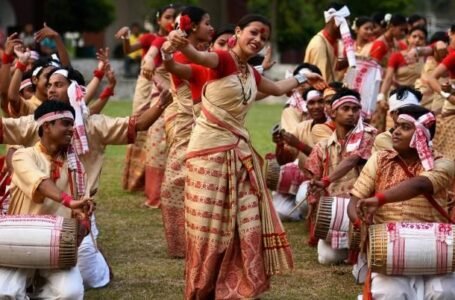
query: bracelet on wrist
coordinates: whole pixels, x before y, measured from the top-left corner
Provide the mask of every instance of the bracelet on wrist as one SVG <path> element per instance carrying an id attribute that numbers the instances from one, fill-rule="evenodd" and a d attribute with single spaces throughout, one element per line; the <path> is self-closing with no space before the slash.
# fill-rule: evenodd
<path id="1" fill-rule="evenodd" d="M 297 81 L 299 85 L 305 83 L 307 81 L 307 77 L 304 74 L 300 73 L 295 75 L 294 76 L 294 77 Z"/>
<path id="2" fill-rule="evenodd" d="M 321 180 L 324 186 L 324 188 L 328 188 L 326 187 L 330 186 L 331 182 L 329 177 L 328 176 L 324 176 Z"/>
<path id="3" fill-rule="evenodd" d="M 23 74 L 26 71 L 27 65 L 22 63 L 23 62 L 17 61 L 15 67 L 16 65 L 16 69 L 20 70 Z"/>
<path id="4" fill-rule="evenodd" d="M 298 143 L 296 148 L 301 152 L 304 152 L 304 150 L 306 146 L 306 144 L 300 141 L 298 142 L 300 143 Z"/>
<path id="5" fill-rule="evenodd" d="M 387 203 L 387 201 L 385 195 L 382 193 L 376 193 L 375 196 L 378 200 L 378 206 L 380 207 Z"/>
<path id="6" fill-rule="evenodd" d="M 108 86 L 109 87 L 105 87 L 101 94 L 99 98 L 104 101 L 108 99 L 110 99 L 108 98 L 114 95 L 114 91 L 113 88 L 112 88 Z"/>
<path id="7" fill-rule="evenodd" d="M 361 225 L 362 223 L 360 218 L 357 218 L 353 223 L 353 225 L 354 229 L 359 230 L 360 230 Z"/>
<path id="8" fill-rule="evenodd" d="M 10 54 L 3 53 L 2 58 L 2 64 L 11 64 L 14 60 L 14 55 Z"/>
<path id="9" fill-rule="evenodd" d="M 70 208 L 70 205 L 73 200 L 73 197 L 70 195 L 64 192 L 62 192 L 61 195 L 61 200 L 62 198 L 61 204 L 66 207 Z"/>
<path id="10" fill-rule="evenodd" d="M 168 52 L 163 51 L 163 49 L 161 49 L 161 57 L 163 61 L 169 61 L 173 59 L 173 55 L 170 53 L 166 53 Z"/>
<path id="11" fill-rule="evenodd" d="M 105 72 L 103 70 L 95 69 L 93 72 L 94 77 L 98 78 L 101 81 L 103 78 L 105 74 Z"/>
<path id="12" fill-rule="evenodd" d="M 263 66 L 262 65 L 258 65 L 254 67 L 261 75 L 263 75 L 265 70 Z"/>

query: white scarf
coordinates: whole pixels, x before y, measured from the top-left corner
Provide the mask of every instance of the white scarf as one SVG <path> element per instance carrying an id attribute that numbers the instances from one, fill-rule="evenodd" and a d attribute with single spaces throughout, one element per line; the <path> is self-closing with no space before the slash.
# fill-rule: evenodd
<path id="1" fill-rule="evenodd" d="M 347 22 L 345 18 L 349 16 L 350 12 L 347 6 L 343 6 L 339 11 L 335 10 L 334 8 L 330 8 L 328 11 L 324 11 L 324 16 L 326 24 L 327 23 L 334 19 L 336 26 L 339 27 L 340 32 L 343 43 L 347 56 L 348 62 L 350 67 L 356 67 L 356 62 L 354 44 Z"/>

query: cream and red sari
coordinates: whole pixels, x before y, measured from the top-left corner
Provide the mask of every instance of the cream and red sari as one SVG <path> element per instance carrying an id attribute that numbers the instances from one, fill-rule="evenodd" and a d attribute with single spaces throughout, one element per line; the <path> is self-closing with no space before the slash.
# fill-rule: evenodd
<path id="1" fill-rule="evenodd" d="M 146 202 L 149 207 L 157 208 L 160 204 L 160 199 L 161 187 L 163 180 L 167 155 L 166 150 L 165 119 L 163 113 L 148 130 L 144 149 L 146 154 L 145 161 L 145 193 L 147 200 Z M 165 69 L 163 65 L 160 65 L 155 71 L 153 79 L 154 83 L 152 87 L 151 98 L 151 107 L 161 100 L 159 100 L 159 96 L 160 92 L 155 83 L 159 83 L 163 89 L 168 89 L 170 85 L 169 73 Z M 144 160 L 142 160 L 140 164 L 144 165 Z"/>
<path id="2" fill-rule="evenodd" d="M 185 234 L 184 211 L 184 192 L 186 169 L 184 162 L 187 148 L 194 122 L 193 111 L 193 102 L 188 82 L 183 82 L 177 87 L 175 87 L 175 80 L 173 80 L 174 92 L 174 105 L 171 116 L 166 115 L 168 121 L 166 131 L 171 136 L 168 136 L 168 153 L 165 170 L 164 178 L 161 190 L 161 209 L 166 239 L 168 247 L 168 254 L 172 257 L 184 257 L 185 253 Z"/>
<path id="3" fill-rule="evenodd" d="M 144 190 L 144 163 L 146 155 L 145 146 L 147 136 L 147 132 L 139 132 L 136 137 L 135 143 L 127 146 L 124 169 L 123 170 L 122 185 L 123 189 L 130 191 Z M 153 83 L 141 75 L 138 76 L 133 97 L 133 105 L 132 109 L 133 115 L 136 115 L 147 108 L 150 104 L 151 95 Z"/>
<path id="4" fill-rule="evenodd" d="M 251 145 L 248 132 L 244 126 L 246 114 L 251 106 L 257 90 L 252 68 L 243 89 L 236 74 L 231 74 L 207 83 L 203 91 L 201 116 L 197 119 L 189 144 L 186 163 L 187 171 L 185 190 L 186 251 L 185 282 L 185 299 L 235 299 L 256 297 L 269 289 L 269 276 L 293 268 L 293 261 L 290 247 L 285 233 L 271 201 L 271 197 L 264 183 L 264 176 L 261 166 L 262 161 Z M 230 59 L 230 63 L 236 65 L 229 53 L 221 51 L 220 59 Z M 245 95 L 249 95 L 248 104 L 243 104 Z"/>

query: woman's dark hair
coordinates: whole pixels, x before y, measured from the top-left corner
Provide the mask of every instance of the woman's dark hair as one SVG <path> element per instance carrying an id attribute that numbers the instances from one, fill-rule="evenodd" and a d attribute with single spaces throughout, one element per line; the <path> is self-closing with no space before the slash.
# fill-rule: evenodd
<path id="1" fill-rule="evenodd" d="M 411 34 L 415 31 L 419 31 L 423 32 L 425 36 L 425 41 L 428 35 L 428 32 L 426 28 L 423 26 L 415 26 L 413 27 L 412 27 L 410 31 L 407 33 Z"/>
<path id="2" fill-rule="evenodd" d="M 411 26 L 413 26 L 413 24 L 421 20 L 423 20 L 425 23 L 426 26 L 427 22 L 426 18 L 422 16 L 417 14 L 414 14 L 408 17 L 408 24 Z"/>
<path id="3" fill-rule="evenodd" d="M 398 109 L 397 112 L 398 115 L 402 114 L 406 114 L 411 116 L 416 120 L 420 117 L 430 112 L 432 112 L 431 111 L 421 106 L 417 105 L 408 105 Z M 434 136 L 436 128 L 436 123 L 432 124 L 430 128 L 428 128 L 430 132 L 431 138 L 432 140 Z"/>
<path id="4" fill-rule="evenodd" d="M 384 22 L 385 17 L 385 13 L 383 12 L 376 12 L 372 14 L 371 18 L 375 24 L 377 24 L 384 28 L 386 27 L 385 20 Z"/>
<path id="5" fill-rule="evenodd" d="M 197 25 L 198 24 L 202 21 L 203 16 L 207 14 L 207 11 L 199 7 L 193 6 L 188 6 L 182 11 L 181 16 L 187 15 L 191 20 L 192 23 Z"/>
<path id="6" fill-rule="evenodd" d="M 355 18 L 353 22 L 353 29 L 354 27 L 356 31 L 357 30 L 362 26 L 367 23 L 373 23 L 374 21 L 373 22 L 372 18 L 365 16 L 362 16 Z"/>
<path id="7" fill-rule="evenodd" d="M 35 122 L 37 120 L 44 115 L 48 114 L 48 113 L 64 111 L 70 111 L 74 118 L 75 116 L 75 111 L 73 107 L 69 104 L 62 101 L 49 100 L 42 102 L 42 104 L 35 110 L 34 114 L 34 118 Z M 41 137 L 43 133 L 42 131 L 42 127 L 40 127 L 38 131 L 39 136 Z M 55 121 L 50 121 L 53 122 Z"/>
<path id="8" fill-rule="evenodd" d="M 409 92 L 415 95 L 418 101 L 420 102 L 422 98 L 422 93 L 419 91 L 410 86 L 400 86 L 390 92 L 390 96 L 396 94 L 397 99 L 399 100 L 402 98 L 406 97 L 406 93 L 410 93 Z"/>
<path id="9" fill-rule="evenodd" d="M 255 14 L 248 14 L 243 17 L 238 21 L 237 26 L 241 29 L 243 29 L 253 22 L 259 22 L 265 24 L 268 28 L 269 26 L 269 28 L 271 32 L 272 28 L 270 21 L 265 17 L 261 15 Z"/>
<path id="10" fill-rule="evenodd" d="M 395 26 L 406 25 L 407 23 L 406 17 L 400 14 L 393 14 L 391 17 L 389 23 L 388 21 L 388 25 Z"/>
<path id="11" fill-rule="evenodd" d="M 353 22 L 351 28 L 351 34 L 355 40 L 357 37 L 357 33 L 356 31 L 358 30 L 364 25 L 368 23 L 374 23 L 374 22 L 370 17 L 364 16 L 359 16 L 361 17 L 356 17 Z"/>
<path id="12" fill-rule="evenodd" d="M 360 95 L 356 90 L 350 89 L 346 87 L 342 87 L 338 89 L 336 89 L 336 93 L 333 95 L 332 100 L 332 101 L 336 101 L 335 100 L 345 96 L 354 96 L 359 102 L 360 103 L 361 96 Z"/>
<path id="13" fill-rule="evenodd" d="M 305 68 L 310 70 L 311 72 L 316 73 L 322 76 L 322 73 L 320 69 L 315 65 L 307 63 L 303 63 L 301 64 L 300 64 L 294 69 L 293 74 L 294 76 L 298 74 L 300 71 L 300 70 Z"/>
<path id="14" fill-rule="evenodd" d="M 166 10 L 171 9 L 176 9 L 175 5 L 173 4 L 169 4 L 165 6 L 158 9 L 155 16 L 157 22 L 160 19 L 165 12 Z"/>
<path id="15" fill-rule="evenodd" d="M 67 78 L 68 82 L 72 82 L 70 81 L 74 80 L 80 85 L 85 86 L 85 80 L 82 74 L 77 70 L 70 67 L 66 68 L 57 68 L 51 71 L 48 75 L 47 79 L 49 80 L 49 79 L 56 71 L 61 70 L 67 70 L 68 72 L 68 76 Z"/>
<path id="16" fill-rule="evenodd" d="M 455 33 L 455 24 L 452 24 L 450 28 L 450 32 L 453 33 Z"/>
<path id="17" fill-rule="evenodd" d="M 215 33 L 212 38 L 212 42 L 215 42 L 217 38 L 224 34 L 230 33 L 228 34 L 234 34 L 235 32 L 235 25 L 233 24 L 227 24 L 222 26 L 215 31 Z"/>
<path id="18" fill-rule="evenodd" d="M 444 41 L 442 42 L 448 43 L 450 42 L 449 37 L 447 33 L 448 32 L 442 31 L 436 31 L 431 37 L 429 41 L 430 44 L 432 44 L 439 41 Z"/>

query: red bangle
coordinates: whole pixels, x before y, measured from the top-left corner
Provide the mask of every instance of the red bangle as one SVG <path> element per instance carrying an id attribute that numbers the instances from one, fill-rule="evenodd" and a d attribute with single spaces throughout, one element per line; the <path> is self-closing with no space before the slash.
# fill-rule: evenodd
<path id="1" fill-rule="evenodd" d="M 321 180 L 325 188 L 327 188 L 331 183 L 331 182 L 328 176 L 324 176 Z"/>
<path id="2" fill-rule="evenodd" d="M 355 229 L 359 230 L 361 226 L 361 222 L 362 223 L 360 218 L 358 218 L 354 221 L 353 226 Z"/>
<path id="3" fill-rule="evenodd" d="M 108 86 L 108 87 L 105 88 L 100 95 L 100 97 L 99 98 L 104 101 L 108 99 L 109 97 L 114 95 L 114 93 L 113 88 L 112 88 Z"/>
<path id="4" fill-rule="evenodd" d="M 300 140 L 299 143 L 298 143 L 296 148 L 301 152 L 304 152 L 304 150 L 306 146 L 307 145 L 302 142 Z"/>
<path id="5" fill-rule="evenodd" d="M 16 69 L 19 69 L 23 74 L 26 71 L 27 65 L 22 63 L 23 62 L 17 61 L 16 64 Z"/>
<path id="6" fill-rule="evenodd" d="M 70 208 L 70 204 L 73 200 L 73 197 L 70 195 L 64 192 L 62 192 L 61 195 L 62 200 L 61 203 L 63 206 Z"/>
<path id="7" fill-rule="evenodd" d="M 105 72 L 103 70 L 95 69 L 93 73 L 94 77 L 98 78 L 101 81 L 103 78 L 105 74 Z"/>
<path id="8" fill-rule="evenodd" d="M 387 203 L 387 201 L 384 194 L 382 193 L 376 193 L 375 196 L 378 200 L 378 205 L 379 207 L 382 206 Z"/>
<path id="9" fill-rule="evenodd" d="M 14 60 L 14 55 L 11 54 L 9 55 L 5 53 L 3 53 L 2 58 L 2 63 L 5 64 L 11 64 Z"/>

